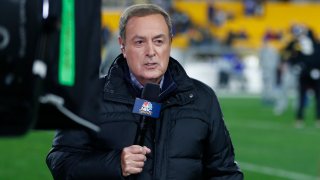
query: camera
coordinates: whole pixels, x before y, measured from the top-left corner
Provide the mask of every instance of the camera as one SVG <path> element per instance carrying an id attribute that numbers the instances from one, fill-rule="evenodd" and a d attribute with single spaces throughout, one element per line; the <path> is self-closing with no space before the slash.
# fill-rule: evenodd
<path id="1" fill-rule="evenodd" d="M 14 136 L 23 135 L 32 129 L 52 129 L 85 127 L 95 131 L 99 130 L 93 121 L 99 109 L 99 91 L 102 85 L 99 79 L 100 53 L 101 11 L 101 0 L 88 1 L 84 0 L 70 1 L 56 0 L 52 1 L 46 0 L 2 0 L 0 8 L 0 136 Z M 60 78 L 70 80 L 66 84 Z M 69 60 L 65 60 L 68 56 L 74 59 Z M 72 74 L 64 73 L 72 70 Z"/>

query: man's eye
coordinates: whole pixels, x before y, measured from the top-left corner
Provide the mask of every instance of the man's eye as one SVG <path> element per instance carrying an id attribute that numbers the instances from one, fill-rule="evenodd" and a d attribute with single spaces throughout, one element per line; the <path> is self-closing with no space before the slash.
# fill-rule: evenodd
<path id="1" fill-rule="evenodd" d="M 160 45 L 163 44 L 163 40 L 156 40 L 155 43 L 156 45 Z"/>
<path id="2" fill-rule="evenodd" d="M 144 42 L 142 41 L 135 41 L 135 44 L 140 45 Z"/>

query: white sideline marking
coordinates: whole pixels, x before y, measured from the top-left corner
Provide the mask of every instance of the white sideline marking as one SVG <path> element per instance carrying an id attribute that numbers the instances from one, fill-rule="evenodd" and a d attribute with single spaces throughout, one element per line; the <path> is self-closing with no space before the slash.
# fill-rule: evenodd
<path id="1" fill-rule="evenodd" d="M 239 162 L 239 164 L 240 168 L 246 170 L 267 175 L 280 177 L 289 179 L 294 180 L 319 180 L 320 178 L 320 177 L 311 176 L 309 175 L 295 172 L 278 169 L 272 168 L 273 167 L 262 166 L 244 162 Z"/>
<path id="2" fill-rule="evenodd" d="M 226 121 L 228 126 L 230 127 L 243 128 L 255 129 L 264 130 L 281 131 L 281 132 L 285 131 L 297 133 L 301 133 L 309 135 L 319 135 L 319 129 L 314 127 L 304 127 L 300 129 L 295 128 L 294 125 L 290 126 L 286 126 L 282 124 L 278 125 L 276 121 L 269 120 L 271 121 L 269 123 L 265 122 L 259 122 L 258 118 L 257 120 L 250 120 L 250 124 L 246 124 L 242 122 L 235 122 L 229 123 Z"/>

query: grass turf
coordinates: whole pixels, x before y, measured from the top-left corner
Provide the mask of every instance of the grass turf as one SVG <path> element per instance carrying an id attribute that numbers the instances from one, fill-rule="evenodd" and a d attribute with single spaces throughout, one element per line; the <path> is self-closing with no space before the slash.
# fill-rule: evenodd
<path id="1" fill-rule="evenodd" d="M 232 98 L 220 98 L 220 102 L 224 113 L 226 123 L 228 127 L 235 147 L 236 158 L 241 168 L 241 162 L 248 163 L 256 167 L 254 170 L 243 167 L 246 179 L 300 179 L 299 174 L 307 175 L 301 177 L 307 179 L 319 179 L 320 175 L 320 146 L 319 142 L 320 134 L 320 129 L 314 126 L 314 107 L 310 104 L 306 111 L 306 123 L 304 128 L 298 129 L 294 127 L 294 112 L 293 108 L 289 108 L 283 115 L 279 116 L 273 115 L 272 107 L 262 105 L 259 99 L 255 98 L 245 99 L 240 98 L 236 99 Z M 263 174 L 260 167 L 269 167 L 274 170 Z M 276 172 L 278 170 L 286 171 L 291 173 L 280 174 Z M 296 172 L 298 175 L 295 177 Z"/>

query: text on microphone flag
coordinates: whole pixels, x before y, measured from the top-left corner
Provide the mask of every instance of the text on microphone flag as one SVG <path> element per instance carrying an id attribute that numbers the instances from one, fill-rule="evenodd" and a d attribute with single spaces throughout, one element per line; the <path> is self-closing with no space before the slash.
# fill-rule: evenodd
<path id="1" fill-rule="evenodd" d="M 158 118 L 160 115 L 161 104 L 155 102 L 151 102 L 144 99 L 136 98 L 133 110 L 132 112 L 138 114 L 146 116 L 149 116 L 153 118 Z"/>

